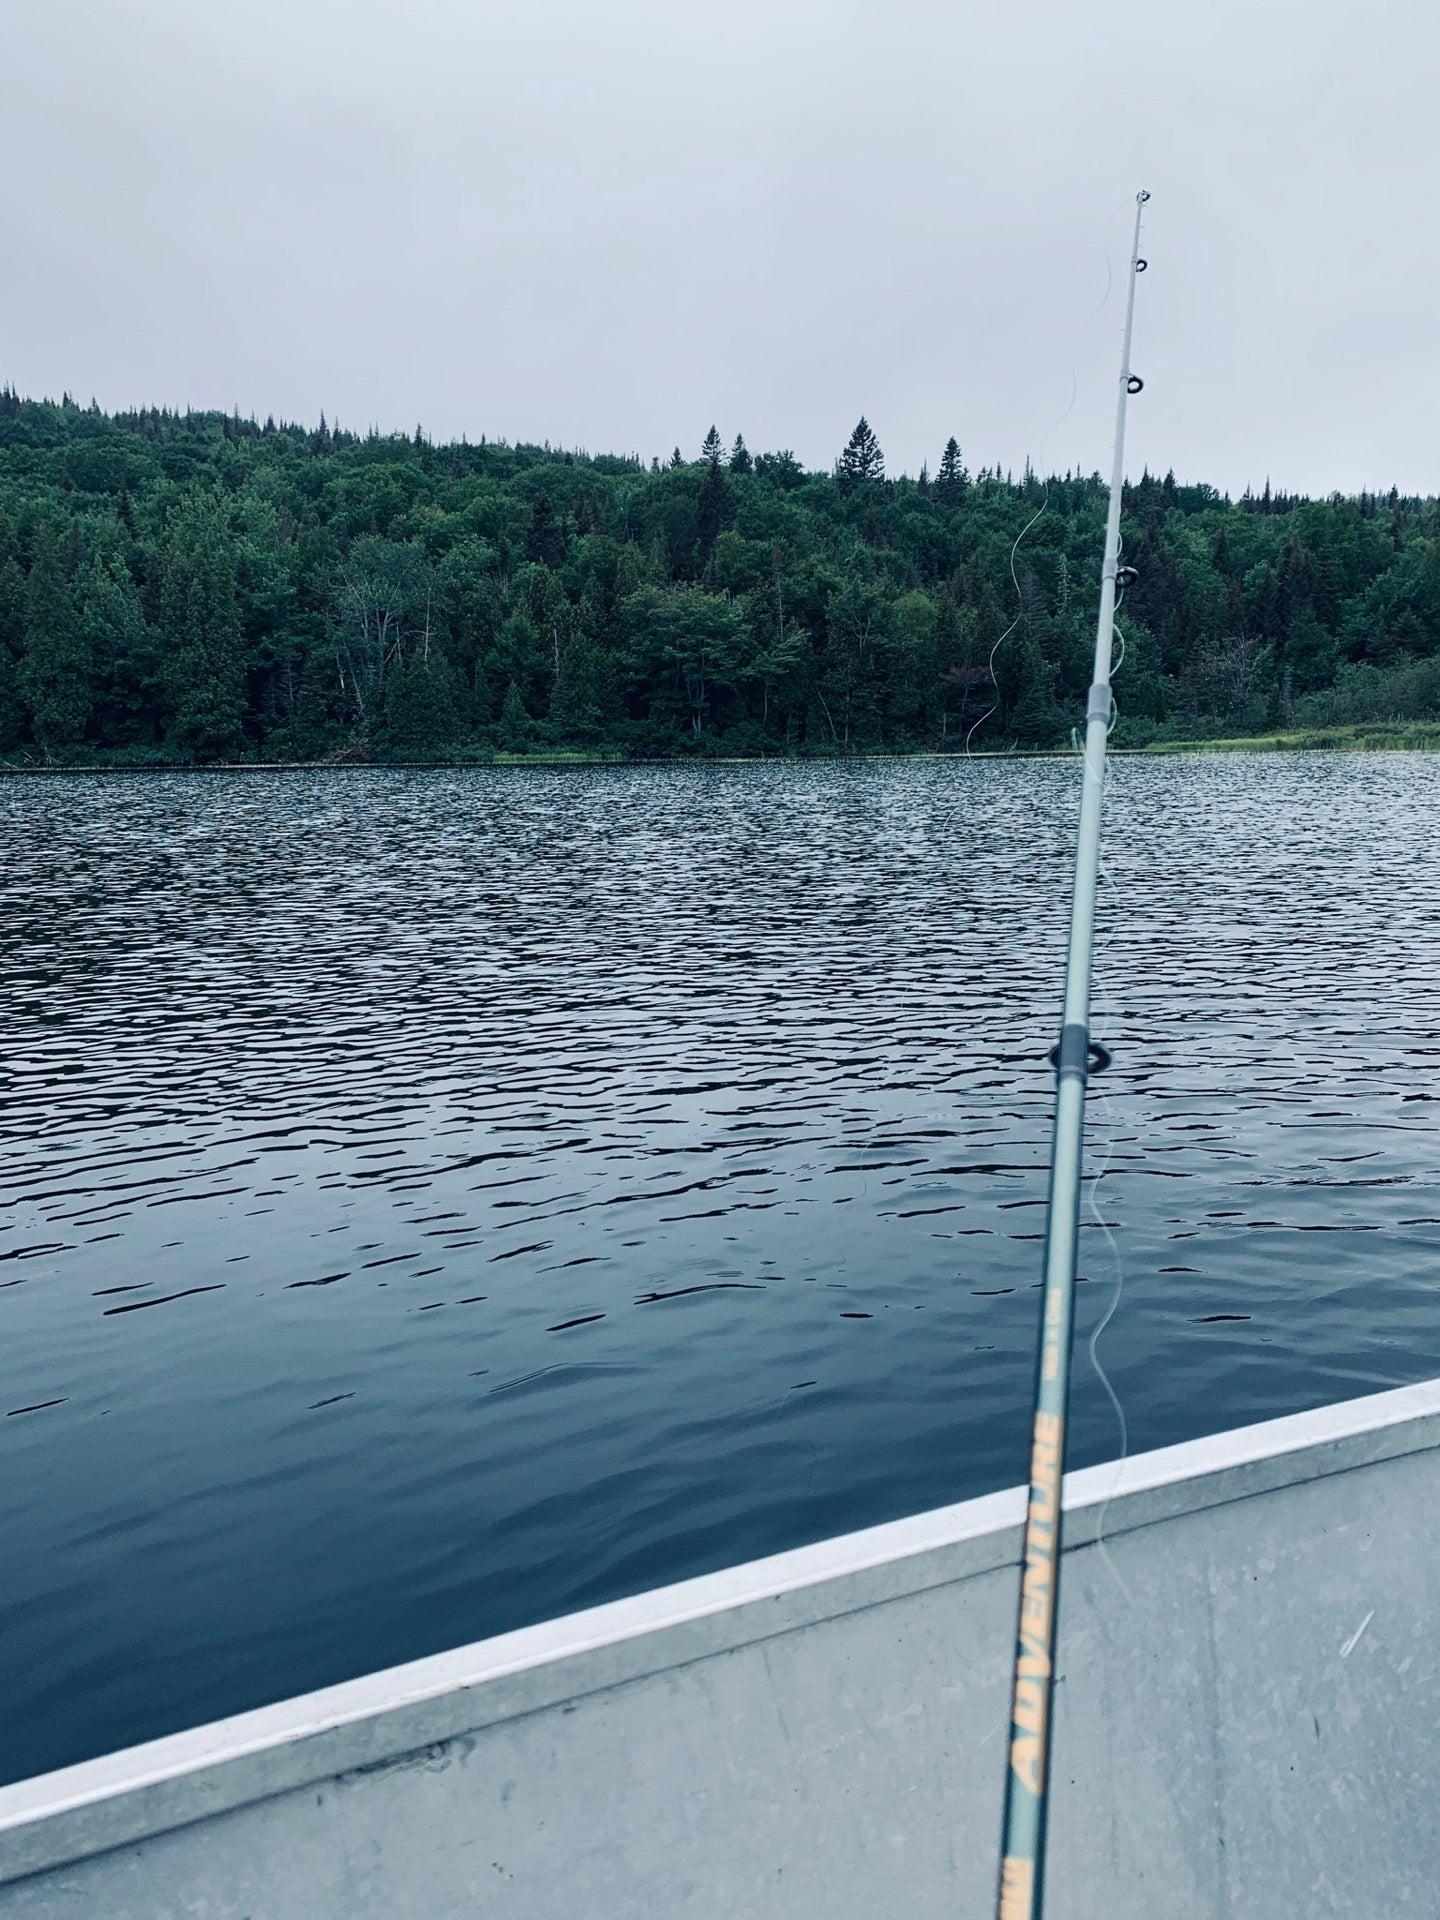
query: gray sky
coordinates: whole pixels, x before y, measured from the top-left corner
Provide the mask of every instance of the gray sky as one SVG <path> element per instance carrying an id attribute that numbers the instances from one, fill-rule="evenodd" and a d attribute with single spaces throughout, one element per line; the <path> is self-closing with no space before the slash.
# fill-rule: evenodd
<path id="1" fill-rule="evenodd" d="M 1440 11 L 1431 0 L 1147 0 L 390 0 L 0 0 L 6 82 L 0 128 L 0 374 L 28 393 L 95 395 L 105 407 L 165 402 L 430 430 L 637 452 L 695 451 L 706 426 L 825 465 L 865 411 L 895 471 L 932 463 L 952 430 L 972 463 L 1106 466 L 1122 289 L 1090 318 L 1126 248 L 1129 196 L 1151 188 L 1135 362 L 1148 387 L 1132 414 L 1132 461 L 1227 487 L 1440 489 Z"/>

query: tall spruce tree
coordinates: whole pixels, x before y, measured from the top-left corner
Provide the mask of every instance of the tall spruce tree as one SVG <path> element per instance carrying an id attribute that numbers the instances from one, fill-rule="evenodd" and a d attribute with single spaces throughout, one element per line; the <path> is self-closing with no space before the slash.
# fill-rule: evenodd
<path id="1" fill-rule="evenodd" d="M 22 743 L 25 734 L 26 712 L 20 684 L 20 667 L 24 646 L 27 611 L 27 599 L 25 577 L 12 553 L 6 552 L 0 562 L 0 752 L 9 752 Z"/>
<path id="2" fill-rule="evenodd" d="M 46 523 L 38 536 L 27 585 L 25 624 L 19 674 L 20 690 L 30 710 L 33 735 L 47 756 L 76 747 L 83 739 L 92 704 L 90 655 L 64 565 L 65 538 L 57 526 Z"/>
<path id="3" fill-rule="evenodd" d="M 954 506 L 963 496 L 968 480 L 957 441 L 953 435 L 947 441 L 934 482 L 934 491 L 937 498 L 945 504 Z"/>
<path id="4" fill-rule="evenodd" d="M 867 420 L 861 416 L 837 464 L 837 476 L 843 490 L 849 491 L 884 478 L 884 463 L 883 454 L 877 439 Z"/>
<path id="5" fill-rule="evenodd" d="M 523 751 L 532 735 L 532 723 L 517 682 L 512 679 L 507 688 L 500 718 L 500 735 L 502 747 L 513 752 Z"/>
<path id="6" fill-rule="evenodd" d="M 723 462 L 723 446 L 716 426 L 712 423 L 702 443 L 701 458 L 713 469 L 717 469 Z"/>
<path id="7" fill-rule="evenodd" d="M 164 676 L 169 702 L 169 732 L 177 747 L 201 761 L 222 757 L 241 747 L 244 710 L 244 682 L 235 562 L 222 507 L 216 499 L 191 499 L 174 516 L 163 558 L 160 598 L 160 622 L 165 645 Z"/>
<path id="8" fill-rule="evenodd" d="M 450 669 L 437 648 L 427 657 L 417 648 L 390 676 L 386 689 L 386 719 L 388 743 L 395 752 L 407 758 L 441 758 L 453 747 L 460 729 Z"/>
<path id="9" fill-rule="evenodd" d="M 708 561 L 729 514 L 730 500 L 726 471 L 717 458 L 708 463 L 702 485 L 696 523 L 702 561 Z"/>
<path id="10" fill-rule="evenodd" d="M 157 720 L 162 701 L 159 640 L 145 619 L 138 591 L 122 558 L 116 552 L 97 553 L 82 578 L 81 620 L 88 651 L 93 664 L 94 726 L 107 742 L 126 745 L 153 744 L 157 737 Z"/>
<path id="11" fill-rule="evenodd" d="M 550 567 L 557 567 L 563 563 L 566 544 L 566 534 L 563 524 L 557 524 L 554 510 L 548 498 L 542 494 L 536 499 L 532 512 L 531 526 L 527 542 L 527 558 Z"/>

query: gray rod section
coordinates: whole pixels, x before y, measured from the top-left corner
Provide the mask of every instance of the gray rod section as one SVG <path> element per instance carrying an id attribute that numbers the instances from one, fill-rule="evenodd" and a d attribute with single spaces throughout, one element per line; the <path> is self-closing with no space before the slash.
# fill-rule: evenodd
<path id="1" fill-rule="evenodd" d="M 999 1920 L 1041 1920 L 1061 1537 L 1060 1487 L 1064 1464 L 1083 1148 L 1093 944 L 1107 742 L 1112 710 L 1110 687 L 1134 309 L 1143 205 L 1150 195 L 1137 193 L 1092 683 L 1087 707 L 1074 887 L 1057 1076 L 1031 1463 L 1013 1683 L 998 1905 Z"/>

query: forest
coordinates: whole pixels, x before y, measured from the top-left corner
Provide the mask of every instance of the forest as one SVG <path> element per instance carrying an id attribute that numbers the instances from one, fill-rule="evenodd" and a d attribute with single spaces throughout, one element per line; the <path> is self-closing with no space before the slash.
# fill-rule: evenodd
<path id="1" fill-rule="evenodd" d="M 1099 475 L 970 472 L 956 437 L 940 438 L 934 471 L 888 478 L 879 438 L 863 418 L 825 473 L 709 429 L 695 449 L 664 460 L 344 430 L 205 412 L 104 413 L 92 404 L 28 400 L 0 391 L 0 765 L 180 765 L 226 762 L 460 761 L 510 756 L 625 758 L 1030 749 L 1062 745 L 1085 707 L 1106 499 Z M 1145 474 L 1125 490 L 1124 561 L 1139 571 L 1119 613 L 1118 743 L 1136 746 L 1284 729 L 1440 718 L 1440 505 L 1434 497 L 1243 495 Z"/>

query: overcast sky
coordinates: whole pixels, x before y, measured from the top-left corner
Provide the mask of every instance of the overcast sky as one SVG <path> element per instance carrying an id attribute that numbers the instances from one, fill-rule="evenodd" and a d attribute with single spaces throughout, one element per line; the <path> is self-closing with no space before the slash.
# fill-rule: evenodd
<path id="1" fill-rule="evenodd" d="M 1127 249 L 1130 196 L 1150 187 L 1135 363 L 1148 385 L 1132 413 L 1132 462 L 1229 487 L 1440 489 L 1440 11 L 1431 0 L 1148 0 L 357 0 L 2 0 L 5 87 L 0 129 L 0 376 L 30 394 L 95 395 L 105 407 L 164 402 L 368 424 L 664 455 L 677 441 L 692 455 L 707 425 L 827 465 L 863 410 L 896 472 L 932 464 L 952 430 L 972 463 L 1106 466 L 1124 279 L 1093 314 Z"/>

